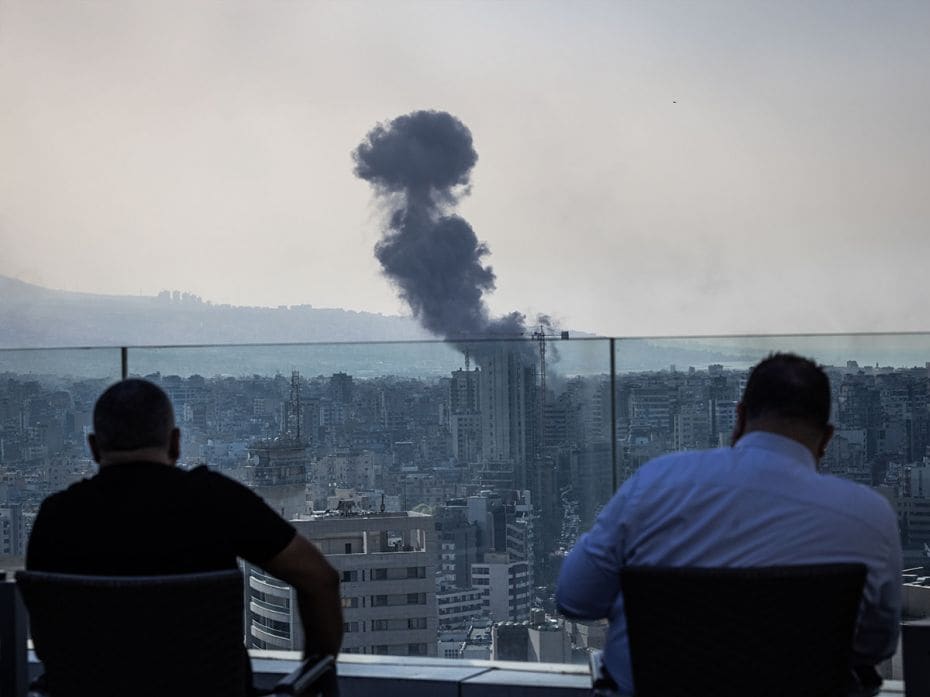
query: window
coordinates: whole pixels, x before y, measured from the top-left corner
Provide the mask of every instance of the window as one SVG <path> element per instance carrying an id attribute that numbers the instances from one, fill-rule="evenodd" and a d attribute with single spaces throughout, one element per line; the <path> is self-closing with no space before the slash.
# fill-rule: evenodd
<path id="1" fill-rule="evenodd" d="M 345 543 L 345 553 L 347 554 L 351 554 L 352 552 L 352 543 Z"/>
<path id="2" fill-rule="evenodd" d="M 426 593 L 407 593 L 407 605 L 416 604 L 426 604 Z"/>
<path id="3" fill-rule="evenodd" d="M 289 623 L 266 618 L 254 613 L 252 620 L 253 624 L 259 626 L 278 637 L 288 638 L 291 627 Z"/>
<path id="4" fill-rule="evenodd" d="M 387 595 L 378 595 L 374 596 L 371 596 L 371 607 L 379 607 L 386 606 L 388 603 Z"/>
<path id="5" fill-rule="evenodd" d="M 358 571 L 354 570 L 350 571 L 342 571 L 342 582 L 354 582 L 358 580 Z"/>
<path id="6" fill-rule="evenodd" d="M 407 629 L 427 629 L 427 617 L 420 617 L 418 618 L 408 618 L 407 623 Z"/>
<path id="7" fill-rule="evenodd" d="M 348 633 L 355 632 L 359 632 L 359 625 L 357 621 L 350 622 L 344 622 L 344 632 Z"/>
<path id="8" fill-rule="evenodd" d="M 289 598 L 282 598 L 269 593 L 265 593 L 251 588 L 251 599 L 257 601 L 266 605 L 273 609 L 277 609 L 280 611 L 287 611 L 290 606 L 290 602 Z"/>
<path id="9" fill-rule="evenodd" d="M 407 567 L 407 578 L 425 578 L 425 567 Z"/>
<path id="10" fill-rule="evenodd" d="M 342 608 L 359 608 L 359 599 L 356 597 L 342 597 Z"/>
<path id="11" fill-rule="evenodd" d="M 371 579 L 375 581 L 387 580 L 387 568 L 379 568 L 377 569 L 372 569 Z"/>
<path id="12" fill-rule="evenodd" d="M 427 655 L 427 648 L 425 643 L 420 643 L 416 644 L 408 644 L 408 655 L 412 655 L 416 656 L 418 655 L 423 656 Z"/>

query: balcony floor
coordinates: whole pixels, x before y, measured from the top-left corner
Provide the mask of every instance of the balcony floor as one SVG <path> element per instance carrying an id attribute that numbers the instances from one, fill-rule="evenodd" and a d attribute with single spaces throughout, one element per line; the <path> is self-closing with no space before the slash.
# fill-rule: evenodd
<path id="1" fill-rule="evenodd" d="M 376 693 L 381 697 L 428 697 L 434 695 L 442 697 L 588 697 L 592 690 L 587 665 L 529 663 L 431 658 L 378 656 L 346 654 L 340 657 L 338 666 L 341 697 L 359 697 Z M 299 664 L 294 652 L 252 651 L 253 670 L 260 686 L 270 685 Z M 903 681 L 886 680 L 878 697 L 902 697 L 904 693 Z"/>

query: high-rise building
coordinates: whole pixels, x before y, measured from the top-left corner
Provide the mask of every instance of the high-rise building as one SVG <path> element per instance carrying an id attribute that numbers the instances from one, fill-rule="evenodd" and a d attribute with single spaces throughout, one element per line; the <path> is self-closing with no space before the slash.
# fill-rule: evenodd
<path id="1" fill-rule="evenodd" d="M 531 488 L 528 479 L 527 463 L 535 451 L 533 436 L 536 418 L 532 408 L 535 403 L 535 367 L 516 347 L 497 345 L 483 350 L 479 359 L 478 390 L 481 436 L 482 459 L 486 462 L 506 462 L 513 468 L 516 489 Z"/>
<path id="2" fill-rule="evenodd" d="M 436 523 L 440 541 L 440 571 L 439 584 L 441 589 L 450 588 L 463 589 L 471 587 L 471 565 L 478 560 L 478 538 L 479 532 L 477 524 L 468 522 L 467 509 L 464 501 L 451 501 L 436 510 Z"/>

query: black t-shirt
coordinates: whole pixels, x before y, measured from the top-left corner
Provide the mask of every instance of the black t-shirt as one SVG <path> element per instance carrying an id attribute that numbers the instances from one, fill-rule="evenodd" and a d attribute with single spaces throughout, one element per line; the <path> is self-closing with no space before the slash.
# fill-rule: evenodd
<path id="1" fill-rule="evenodd" d="M 231 479 L 202 466 L 188 472 L 165 464 L 139 462 L 106 466 L 95 476 L 48 497 L 39 509 L 28 544 L 26 567 L 33 570 L 93 575 L 154 575 L 188 573 L 236 568 L 237 556 L 259 565 L 273 558 L 290 543 L 297 531 L 251 490 Z"/>

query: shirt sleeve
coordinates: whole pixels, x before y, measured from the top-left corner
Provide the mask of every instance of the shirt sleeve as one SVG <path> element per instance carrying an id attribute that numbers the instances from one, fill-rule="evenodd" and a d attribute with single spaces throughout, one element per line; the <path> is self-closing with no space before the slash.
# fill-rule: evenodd
<path id="1" fill-rule="evenodd" d="M 602 510 L 590 531 L 582 535 L 563 563 L 557 584 L 556 601 L 560 611 L 568 617 L 580 619 L 598 619 L 607 617 L 620 592 L 620 571 L 624 563 L 625 549 L 628 535 L 627 522 L 631 506 L 630 501 L 636 489 L 639 477 L 635 475 L 627 480 Z"/>
<path id="2" fill-rule="evenodd" d="M 270 507 L 262 498 L 240 483 L 219 473 L 203 468 L 200 472 L 194 471 L 207 479 L 208 494 L 215 502 L 220 511 L 223 526 L 227 528 L 236 555 L 254 564 L 261 565 L 281 552 L 292 540 L 296 532 L 295 528 Z"/>
<path id="3" fill-rule="evenodd" d="M 882 501 L 885 536 L 887 543 L 887 552 L 884 565 L 869 567 L 854 644 L 854 656 L 857 662 L 869 665 L 874 665 L 896 653 L 900 629 L 902 597 L 902 555 L 896 517 L 888 504 Z"/>

